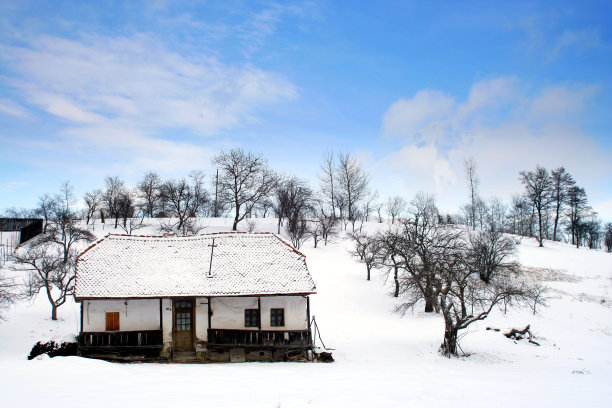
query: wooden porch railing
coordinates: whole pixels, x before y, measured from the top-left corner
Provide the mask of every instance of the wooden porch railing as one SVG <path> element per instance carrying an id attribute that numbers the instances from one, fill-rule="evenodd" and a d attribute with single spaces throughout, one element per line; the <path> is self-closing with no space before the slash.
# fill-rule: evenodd
<path id="1" fill-rule="evenodd" d="M 132 347 L 161 348 L 163 344 L 162 330 L 147 330 L 143 331 L 127 331 L 105 332 L 84 332 L 79 335 L 78 342 L 79 347 L 102 347 Z"/>
<path id="2" fill-rule="evenodd" d="M 311 337 L 308 330 L 294 331 L 272 331 L 221 329 L 208 329 L 208 346 L 228 346 L 251 347 L 266 347 L 289 348 L 307 348 L 312 346 Z"/>

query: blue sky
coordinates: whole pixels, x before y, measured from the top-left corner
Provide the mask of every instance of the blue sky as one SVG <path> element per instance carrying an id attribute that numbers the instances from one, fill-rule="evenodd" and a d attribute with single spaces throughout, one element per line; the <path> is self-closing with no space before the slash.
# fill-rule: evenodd
<path id="1" fill-rule="evenodd" d="M 521 190 L 517 172 L 542 164 L 549 168 L 565 166 L 586 189 L 592 204 L 603 218 L 612 220 L 612 114 L 612 2 L 343 2 L 339 1 L 287 2 L 232 1 L 214 2 L 23 2 L 1 1 L 0 6 L 0 176 L 0 208 L 32 206 L 40 194 L 56 191 L 64 180 L 70 180 L 78 194 L 102 186 L 105 175 L 117 175 L 134 184 L 146 170 L 155 170 L 165 177 L 185 176 L 194 168 L 212 174 L 211 157 L 220 150 L 237 147 L 264 153 L 274 168 L 312 180 L 314 186 L 321 158 L 327 150 L 354 152 L 372 175 L 372 184 L 382 197 L 399 194 L 409 198 L 421 190 L 436 193 L 441 208 L 455 212 L 468 196 L 461 169 L 464 157 L 473 157 L 478 162 L 483 197 L 495 196 L 505 199 Z"/>

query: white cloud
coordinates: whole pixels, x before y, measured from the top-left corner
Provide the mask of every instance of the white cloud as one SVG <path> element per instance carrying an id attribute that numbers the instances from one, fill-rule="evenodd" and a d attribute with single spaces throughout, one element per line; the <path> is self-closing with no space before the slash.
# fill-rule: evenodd
<path id="1" fill-rule="evenodd" d="M 580 30 L 573 30 L 565 29 L 557 38 L 552 48 L 547 53 L 549 60 L 555 59 L 557 57 L 567 49 L 574 48 L 581 51 L 588 48 L 598 47 L 602 44 L 599 33 L 596 29 L 590 27 Z"/>
<path id="2" fill-rule="evenodd" d="M 456 109 L 454 99 L 439 91 L 424 90 L 416 93 L 414 97 L 410 99 L 403 98 L 394 103 L 385 114 L 383 120 L 383 129 L 385 133 L 393 135 L 408 137 L 416 141 L 434 139 L 445 133 L 445 124 L 449 117 Z"/>
<path id="3" fill-rule="evenodd" d="M 4 114 L 12 116 L 23 119 L 30 117 L 30 113 L 22 106 L 18 104 L 11 100 L 3 98 L 0 98 L 0 112 Z"/>
<path id="4" fill-rule="evenodd" d="M 531 119 L 538 121 L 549 120 L 553 118 L 563 117 L 567 115 L 579 113 L 585 109 L 586 102 L 593 96 L 598 87 L 592 86 L 574 89 L 563 86 L 553 86 L 544 90 L 531 101 L 530 110 Z"/>
<path id="5" fill-rule="evenodd" d="M 92 152 L 96 157 L 109 157 L 120 163 L 118 171 L 130 173 L 135 172 L 142 172 L 142 169 L 153 169 L 163 172 L 186 172 L 196 168 L 201 169 L 209 166 L 213 153 L 210 149 L 183 142 L 153 138 L 141 133 L 138 129 L 132 129 L 121 127 L 87 127 L 73 128 L 63 131 L 62 135 L 68 137 L 73 147 L 86 151 Z"/>
<path id="6" fill-rule="evenodd" d="M 506 198 L 522 190 L 517 173 L 540 164 L 550 169 L 565 165 L 596 203 L 612 193 L 603 175 L 612 173 L 611 153 L 582 132 L 576 121 L 576 116 L 584 109 L 597 88 L 591 87 L 573 88 L 555 85 L 536 93 L 524 91 L 525 87 L 518 79 L 503 77 L 478 82 L 473 85 L 465 101 L 461 102 L 451 96 L 431 90 L 417 92 L 412 99 L 402 98 L 390 106 L 383 119 L 382 130 L 403 138 L 404 144 L 399 150 L 384 157 L 374 166 L 377 183 L 385 185 L 389 194 L 401 193 L 410 196 L 420 190 L 436 192 L 443 208 L 455 212 L 466 199 L 467 189 L 463 177 L 463 159 L 470 156 L 476 159 L 482 184 L 482 195 Z M 427 134 L 430 138 L 420 137 Z"/>
<path id="7" fill-rule="evenodd" d="M 54 149 L 64 152 L 84 148 L 84 144 L 94 147 L 98 157 L 112 149 L 115 154 L 107 156 L 109 162 L 120 163 L 125 168 L 154 168 L 162 170 L 178 170 L 200 168 L 210 162 L 210 150 L 199 146 L 198 137 L 215 136 L 224 131 L 243 128 L 257 120 L 257 114 L 265 108 L 297 97 L 296 87 L 287 79 L 273 72 L 265 71 L 248 64 L 228 65 L 213 57 L 171 50 L 155 38 L 145 35 L 129 37 L 108 37 L 93 35 L 77 40 L 46 36 L 35 37 L 25 46 L 0 46 L 1 57 L 13 73 L 6 80 L 21 93 L 24 102 L 33 112 L 37 109 L 61 120 L 60 138 L 53 136 L 44 141 L 52 144 Z M 0 111 L 16 116 L 25 116 L 27 111 L 15 103 L 0 98 Z M 74 154 L 75 166 L 89 163 L 75 163 L 80 159 Z"/>
<path id="8" fill-rule="evenodd" d="M 222 130 L 247 124 L 260 106 L 295 98 L 297 94 L 295 86 L 280 75 L 258 69 L 250 65 L 232 66 L 224 64 L 214 58 L 205 56 L 189 57 L 170 50 L 154 38 L 141 35 L 129 38 L 117 37 L 89 36 L 80 41 L 46 36 L 34 38 L 27 46 L 2 47 L 3 58 L 16 73 L 11 83 L 23 91 L 28 102 L 41 108 L 51 114 L 76 123 L 117 122 L 150 129 L 183 127 L 203 135 L 214 134 Z"/>

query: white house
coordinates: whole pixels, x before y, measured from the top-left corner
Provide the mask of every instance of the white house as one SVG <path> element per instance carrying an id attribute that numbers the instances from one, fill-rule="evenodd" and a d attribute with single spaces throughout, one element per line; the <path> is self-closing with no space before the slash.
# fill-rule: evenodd
<path id="1" fill-rule="evenodd" d="M 165 237 L 110 235 L 91 246 L 78 256 L 75 298 L 81 305 L 81 329 L 78 340 L 80 355 L 114 358 L 153 358 L 206 361 L 272 361 L 305 354 L 312 348 L 309 295 L 316 293 L 315 285 L 308 271 L 304 255 L 274 234 L 221 233 L 189 237 Z"/>

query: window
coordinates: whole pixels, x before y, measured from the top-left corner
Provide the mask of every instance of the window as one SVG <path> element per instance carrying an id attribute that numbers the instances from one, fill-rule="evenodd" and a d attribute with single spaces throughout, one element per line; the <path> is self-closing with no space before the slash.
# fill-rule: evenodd
<path id="1" fill-rule="evenodd" d="M 245 327 L 259 327 L 259 310 L 257 309 L 245 309 Z"/>
<path id="2" fill-rule="evenodd" d="M 175 301 L 175 309 L 192 309 L 192 302 L 190 301 Z"/>
<path id="3" fill-rule="evenodd" d="M 284 318 L 284 309 L 280 308 L 281 309 L 271 309 L 270 312 L 270 325 L 273 327 L 280 327 L 285 325 Z"/>
<path id="4" fill-rule="evenodd" d="M 119 325 L 119 312 L 107 312 L 106 315 L 106 331 L 118 331 L 120 326 Z"/>
<path id="5" fill-rule="evenodd" d="M 191 330 L 191 312 L 176 312 L 176 327 L 178 331 L 187 331 Z"/>

